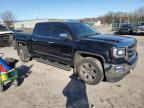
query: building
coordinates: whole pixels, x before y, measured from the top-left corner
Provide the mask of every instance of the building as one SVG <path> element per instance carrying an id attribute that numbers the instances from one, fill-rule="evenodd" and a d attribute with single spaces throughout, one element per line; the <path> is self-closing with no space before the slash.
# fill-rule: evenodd
<path id="1" fill-rule="evenodd" d="M 100 26 L 101 25 L 101 21 L 99 20 L 96 22 L 94 22 L 95 27 L 96 26 Z"/>
<path id="2" fill-rule="evenodd" d="M 28 28 L 34 28 L 35 24 L 39 22 L 45 22 L 58 21 L 64 21 L 64 19 L 35 19 L 31 20 L 27 20 L 21 21 L 16 21 L 14 24 L 15 29 Z"/>

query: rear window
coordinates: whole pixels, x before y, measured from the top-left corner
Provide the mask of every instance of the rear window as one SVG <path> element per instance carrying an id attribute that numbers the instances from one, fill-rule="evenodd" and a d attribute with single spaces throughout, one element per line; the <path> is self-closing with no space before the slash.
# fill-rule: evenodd
<path id="1" fill-rule="evenodd" d="M 8 31 L 8 30 L 5 26 L 1 25 L 0 26 L 0 31 Z"/>
<path id="2" fill-rule="evenodd" d="M 42 23 L 43 24 L 37 24 L 34 32 L 34 35 L 44 36 L 49 37 L 51 36 L 51 24 L 47 24 L 46 22 L 46 24 Z"/>

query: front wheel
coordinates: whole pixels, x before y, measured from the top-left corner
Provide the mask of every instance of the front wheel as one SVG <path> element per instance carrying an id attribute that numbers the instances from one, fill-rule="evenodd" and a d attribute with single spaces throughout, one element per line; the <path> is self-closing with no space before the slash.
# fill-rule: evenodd
<path id="1" fill-rule="evenodd" d="M 78 74 L 80 78 L 88 84 L 91 85 L 95 85 L 99 83 L 99 82 L 103 80 L 104 76 L 102 66 L 99 60 L 96 59 L 91 57 L 87 57 L 87 58 L 82 59 L 78 64 L 76 69 Z"/>

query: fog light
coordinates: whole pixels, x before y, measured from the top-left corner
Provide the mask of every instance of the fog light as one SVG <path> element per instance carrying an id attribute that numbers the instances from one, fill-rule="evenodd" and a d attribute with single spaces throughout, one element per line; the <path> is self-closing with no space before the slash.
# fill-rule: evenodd
<path id="1" fill-rule="evenodd" d="M 124 70 L 124 66 L 122 65 L 120 66 L 116 66 L 115 69 L 116 72 L 123 72 Z"/>

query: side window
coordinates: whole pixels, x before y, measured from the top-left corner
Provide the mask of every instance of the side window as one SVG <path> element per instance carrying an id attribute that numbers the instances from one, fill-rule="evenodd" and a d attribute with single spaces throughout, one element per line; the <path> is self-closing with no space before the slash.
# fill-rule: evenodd
<path id="1" fill-rule="evenodd" d="M 50 37 L 51 35 L 51 24 L 47 24 L 41 23 L 43 24 L 37 24 L 35 29 L 34 34 L 37 35 L 41 36 Z"/>
<path id="2" fill-rule="evenodd" d="M 54 24 L 52 28 L 53 33 L 52 31 L 52 37 L 59 38 L 60 38 L 59 35 L 59 34 L 64 33 L 70 34 L 67 28 L 62 24 Z"/>

